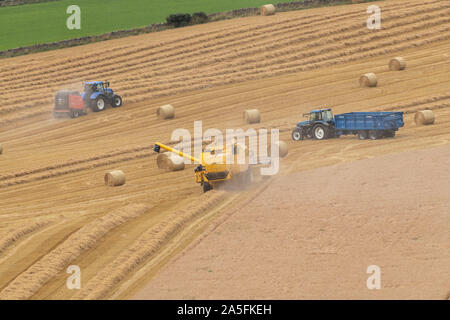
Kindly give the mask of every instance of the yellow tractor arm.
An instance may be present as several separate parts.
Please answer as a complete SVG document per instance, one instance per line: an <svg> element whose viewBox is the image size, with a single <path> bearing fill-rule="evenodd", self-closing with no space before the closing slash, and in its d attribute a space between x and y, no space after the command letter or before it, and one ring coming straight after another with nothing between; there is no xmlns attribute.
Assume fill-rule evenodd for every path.
<svg viewBox="0 0 450 320"><path fill-rule="evenodd" d="M156 142L153 149L154 151L159 153L161 148L162 148L171 152L178 154L178 155L189 159L195 163L196 162L201 164L202 162L202 161L196 158L189 155L187 155L180 151L172 148L161 143L157 142Z"/></svg>

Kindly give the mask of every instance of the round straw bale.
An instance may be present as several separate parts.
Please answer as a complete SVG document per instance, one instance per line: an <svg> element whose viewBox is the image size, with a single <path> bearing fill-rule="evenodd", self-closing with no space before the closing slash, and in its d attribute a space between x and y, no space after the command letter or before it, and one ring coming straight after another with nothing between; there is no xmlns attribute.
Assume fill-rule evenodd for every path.
<svg viewBox="0 0 450 320"><path fill-rule="evenodd" d="M171 167L172 171L177 171L184 170L185 166L184 159L178 155L172 154L169 158L169 159L171 163Z"/></svg>
<svg viewBox="0 0 450 320"><path fill-rule="evenodd" d="M361 86L366 87L376 87L377 85L377 78L375 74L373 73L368 73L361 76L359 81Z"/></svg>
<svg viewBox="0 0 450 320"><path fill-rule="evenodd" d="M261 117L258 109L250 109L244 111L244 122L249 123L260 123L261 119Z"/></svg>
<svg viewBox="0 0 450 320"><path fill-rule="evenodd" d="M0 145L0 154L4 153L3 152L3 148L1 144Z"/></svg>
<svg viewBox="0 0 450 320"><path fill-rule="evenodd" d="M157 164L158 168L163 169L169 171L177 171L184 170L185 166L183 158L173 154L169 155L166 153L162 153L157 156Z"/></svg>
<svg viewBox="0 0 450 320"><path fill-rule="evenodd" d="M270 4L265 5L261 6L260 10L260 14L263 16L274 15L276 10L274 5Z"/></svg>
<svg viewBox="0 0 450 320"><path fill-rule="evenodd" d="M279 157L282 158L286 156L287 156L288 152L288 147L285 141L279 141L275 143L278 145L279 151Z"/></svg>
<svg viewBox="0 0 450 320"><path fill-rule="evenodd" d="M417 125L429 125L434 124L435 120L435 118L434 114L432 110L423 110L421 111L417 111L415 114L414 120Z"/></svg>
<svg viewBox="0 0 450 320"><path fill-rule="evenodd" d="M156 160L158 168L168 170L169 166L169 163L168 158L166 153L159 153Z"/></svg>
<svg viewBox="0 0 450 320"><path fill-rule="evenodd" d="M114 170L106 173L104 178L105 182L105 185L110 186L120 186L125 184L126 180L126 178L124 172L120 170Z"/></svg>
<svg viewBox="0 0 450 320"><path fill-rule="evenodd" d="M405 60L401 57L397 57L392 59L391 59L389 63L389 69L392 71L397 71L404 70L406 66L406 64Z"/></svg>
<svg viewBox="0 0 450 320"><path fill-rule="evenodd" d="M170 104L168 105L161 106L157 108L157 117L161 119L167 119L174 118L175 114L174 109Z"/></svg>

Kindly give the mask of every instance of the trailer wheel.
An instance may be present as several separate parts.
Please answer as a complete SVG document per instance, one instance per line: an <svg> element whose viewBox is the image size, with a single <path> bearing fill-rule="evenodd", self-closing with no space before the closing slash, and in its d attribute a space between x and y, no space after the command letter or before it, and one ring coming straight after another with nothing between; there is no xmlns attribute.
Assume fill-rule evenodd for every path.
<svg viewBox="0 0 450 320"><path fill-rule="evenodd" d="M395 130L386 130L384 136L388 138L396 137L395 136Z"/></svg>
<svg viewBox="0 0 450 320"><path fill-rule="evenodd" d="M313 134L315 139L320 140L326 139L328 135L327 128L320 124L314 126L313 130Z"/></svg>
<svg viewBox="0 0 450 320"><path fill-rule="evenodd" d="M94 112L99 112L105 110L106 106L105 99L104 97L100 95L92 102L92 108Z"/></svg>
<svg viewBox="0 0 450 320"><path fill-rule="evenodd" d="M302 131L300 128L296 128L294 129L293 130L291 136L294 141L296 141L303 140L304 138Z"/></svg>
<svg viewBox="0 0 450 320"><path fill-rule="evenodd" d="M213 189L211 185L209 185L211 184L207 182L203 182L203 192L205 193Z"/></svg>
<svg viewBox="0 0 450 320"><path fill-rule="evenodd" d="M114 95L111 100L111 103L112 107L116 108L117 107L121 107L122 105L122 98L119 96L118 95Z"/></svg>
<svg viewBox="0 0 450 320"><path fill-rule="evenodd" d="M367 132L363 130L358 132L358 136L359 140L363 140L367 139Z"/></svg>
<svg viewBox="0 0 450 320"><path fill-rule="evenodd" d="M379 138L379 135L377 130L370 130L368 134L368 136L371 140L375 140Z"/></svg>
<svg viewBox="0 0 450 320"><path fill-rule="evenodd" d="M70 114L71 118L77 118L81 115L79 110L74 110L74 109L70 111Z"/></svg>
<svg viewBox="0 0 450 320"><path fill-rule="evenodd" d="M328 138L339 138L341 134L338 134L334 128L331 129L330 127L328 130Z"/></svg>

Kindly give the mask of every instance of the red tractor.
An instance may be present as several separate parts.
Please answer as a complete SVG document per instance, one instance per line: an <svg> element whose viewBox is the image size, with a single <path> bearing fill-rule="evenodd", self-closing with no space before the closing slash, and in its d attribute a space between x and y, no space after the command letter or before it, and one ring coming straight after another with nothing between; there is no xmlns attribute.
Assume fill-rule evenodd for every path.
<svg viewBox="0 0 450 320"><path fill-rule="evenodd" d="M109 81L92 81L90 82L85 82L84 87L84 91L81 95L78 91L62 90L57 93L55 99L55 104L53 112L54 117L58 117L60 115L70 115L70 117L75 118L87 114L87 108L91 108L95 112L104 111L108 103L114 108L122 106L122 98L116 94L114 92L109 86Z"/></svg>

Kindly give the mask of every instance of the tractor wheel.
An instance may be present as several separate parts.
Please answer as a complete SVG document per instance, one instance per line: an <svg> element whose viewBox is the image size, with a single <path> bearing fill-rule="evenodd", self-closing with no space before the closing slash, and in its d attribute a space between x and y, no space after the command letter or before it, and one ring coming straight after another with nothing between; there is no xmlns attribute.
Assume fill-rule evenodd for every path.
<svg viewBox="0 0 450 320"><path fill-rule="evenodd" d="M121 107L122 105L122 98L118 95L114 95L111 100L111 103L112 107L116 108L117 107Z"/></svg>
<svg viewBox="0 0 450 320"><path fill-rule="evenodd" d="M105 100L104 96L98 96L92 103L92 108L94 112L99 112L105 110L106 106Z"/></svg>
<svg viewBox="0 0 450 320"><path fill-rule="evenodd" d="M320 124L314 126L313 131L313 135L315 139L319 140L323 140L327 138L328 136L328 131L326 127Z"/></svg>
<svg viewBox="0 0 450 320"><path fill-rule="evenodd" d="M359 131L358 134L358 136L359 140L363 140L367 139L367 131L361 130L363 131Z"/></svg>
<svg viewBox="0 0 450 320"><path fill-rule="evenodd" d="M387 130L386 132L385 130L384 136L388 138L396 137L395 136L395 130Z"/></svg>
<svg viewBox="0 0 450 320"><path fill-rule="evenodd" d="M304 138L302 131L300 128L296 128L294 129L293 130L291 136L294 141L296 141L303 140Z"/></svg>
<svg viewBox="0 0 450 320"><path fill-rule="evenodd" d="M379 135L377 130L370 130L368 134L368 136L371 140L375 140L379 138Z"/></svg>
<svg viewBox="0 0 450 320"><path fill-rule="evenodd" d="M203 192L205 193L213 189L211 185L209 185L211 184L207 182L203 182Z"/></svg>
<svg viewBox="0 0 450 320"><path fill-rule="evenodd" d="M74 109L70 111L70 117L73 118L78 118L81 114L82 113L78 110Z"/></svg>

